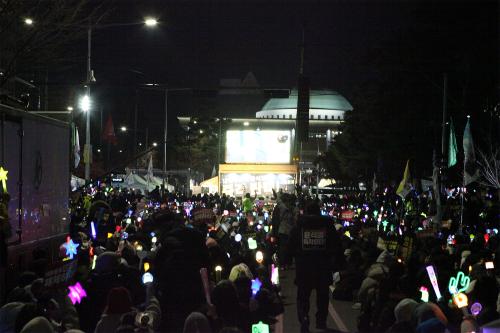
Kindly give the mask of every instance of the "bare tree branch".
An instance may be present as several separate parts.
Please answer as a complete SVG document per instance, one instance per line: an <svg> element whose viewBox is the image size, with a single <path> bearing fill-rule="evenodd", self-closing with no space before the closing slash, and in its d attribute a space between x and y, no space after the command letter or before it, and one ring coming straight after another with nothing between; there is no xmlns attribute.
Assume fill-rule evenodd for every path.
<svg viewBox="0 0 500 333"><path fill-rule="evenodd" d="M1 0L0 5L0 68L2 72L0 79L0 89L12 78L21 73L37 68L58 65L62 55L72 51L71 44L86 35L86 27L90 24L95 24L108 14L109 10L106 5L112 0L93 1L89 0L22 0ZM22 19L26 17L33 18L34 22L33 26L26 26Z"/></svg>
<svg viewBox="0 0 500 333"><path fill-rule="evenodd" d="M481 173L484 179L480 181L480 184L497 189L500 189L500 152L497 148L494 152L493 150L490 156L479 150L479 156L478 163L480 167Z"/></svg>

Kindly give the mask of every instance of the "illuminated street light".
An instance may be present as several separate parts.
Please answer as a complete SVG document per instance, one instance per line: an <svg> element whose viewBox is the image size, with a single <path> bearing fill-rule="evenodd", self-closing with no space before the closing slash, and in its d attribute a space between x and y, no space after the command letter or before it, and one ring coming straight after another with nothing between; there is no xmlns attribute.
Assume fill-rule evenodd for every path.
<svg viewBox="0 0 500 333"><path fill-rule="evenodd" d="M203 134L204 131L200 129L199 133L202 134Z"/></svg>
<svg viewBox="0 0 500 333"><path fill-rule="evenodd" d="M119 150L119 153L122 153L123 151L124 150Z"/></svg>
<svg viewBox="0 0 500 333"><path fill-rule="evenodd" d="M249 122L247 121L246 121L242 124L245 126L249 126Z"/></svg>
<svg viewBox="0 0 500 333"><path fill-rule="evenodd" d="M90 110L91 105L91 101L89 96L87 95L85 95L81 98L80 103L80 107L82 111L87 112Z"/></svg>
<svg viewBox="0 0 500 333"><path fill-rule="evenodd" d="M121 126L120 130L123 132L126 132L127 131L127 127L125 126Z"/></svg>
<svg viewBox="0 0 500 333"><path fill-rule="evenodd" d="M140 146L142 146L142 143L137 144Z"/></svg>
<svg viewBox="0 0 500 333"><path fill-rule="evenodd" d="M34 22L33 19L29 18L25 18L24 21L25 24L29 26L33 25Z"/></svg>
<svg viewBox="0 0 500 333"><path fill-rule="evenodd" d="M152 145L154 146L152 147L157 147L158 144L155 142L154 141Z"/></svg>
<svg viewBox="0 0 500 333"><path fill-rule="evenodd" d="M72 106L68 106L67 109L69 111L73 111L73 107Z"/></svg>
<svg viewBox="0 0 500 333"><path fill-rule="evenodd" d="M101 149L97 149L97 152L100 153L101 151Z"/></svg>
<svg viewBox="0 0 500 333"><path fill-rule="evenodd" d="M145 25L149 27L153 27L157 25L158 23L157 19L153 18L146 18L144 24L145 22Z"/></svg>

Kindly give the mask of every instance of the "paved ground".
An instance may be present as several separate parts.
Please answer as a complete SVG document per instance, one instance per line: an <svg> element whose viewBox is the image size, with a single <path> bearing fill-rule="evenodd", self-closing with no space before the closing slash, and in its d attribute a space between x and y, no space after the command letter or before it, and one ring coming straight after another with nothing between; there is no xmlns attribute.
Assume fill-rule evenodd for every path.
<svg viewBox="0 0 500 333"><path fill-rule="evenodd" d="M284 272L280 270L280 281L284 297L285 309L284 315L280 318L282 322L276 326L276 333L300 333L300 325L297 319L296 304L296 287L293 282L295 273L292 269ZM327 323L328 327L331 328L330 332L356 332L356 322L359 311L351 308L353 302L334 301L330 298L329 311L329 315ZM314 316L316 309L315 293L313 292L311 299L311 308L310 313L311 323L310 328L311 332L325 332L315 330Z"/></svg>

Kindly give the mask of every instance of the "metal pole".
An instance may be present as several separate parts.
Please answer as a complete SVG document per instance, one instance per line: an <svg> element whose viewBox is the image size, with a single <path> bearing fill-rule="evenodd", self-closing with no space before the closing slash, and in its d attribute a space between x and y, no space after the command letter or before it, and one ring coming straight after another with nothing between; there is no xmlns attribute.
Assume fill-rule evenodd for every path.
<svg viewBox="0 0 500 333"><path fill-rule="evenodd" d="M436 224L439 229L442 224L442 218L443 214L441 198L442 169L446 160L447 160L446 153L446 130L447 108L447 75L443 73L443 90L442 113L442 133L441 161L438 172L436 182L437 182L435 191L436 208ZM437 163L437 160L434 162Z"/></svg>
<svg viewBox="0 0 500 333"><path fill-rule="evenodd" d="M218 157L217 161L218 165L217 166L217 170L219 170L219 166L221 162L221 150L222 132L222 118L219 118L219 125L218 148Z"/></svg>
<svg viewBox="0 0 500 333"><path fill-rule="evenodd" d="M443 115L442 124L442 147L441 154L442 152L442 157L443 161L445 160L446 146L446 130L447 108L447 74L443 74L443 91L442 112L442 117Z"/></svg>
<svg viewBox="0 0 500 333"><path fill-rule="evenodd" d="M163 145L164 143L163 160L163 188L165 188L166 165L167 161L167 136L168 116L168 89L169 88L165 89L165 119L164 136L164 140Z"/></svg>
<svg viewBox="0 0 500 333"><path fill-rule="evenodd" d="M85 180L87 184L90 180L90 161L91 157L90 134L90 108L86 115L86 138L85 151L86 155L85 162ZM88 97L90 98L90 93L91 71L91 47L92 29L89 23L88 32L88 43L87 48L88 46L87 63L87 79L86 92Z"/></svg>
<svg viewBox="0 0 500 333"><path fill-rule="evenodd" d="M134 157L137 156L137 132L138 112L138 89L136 89L135 92L135 100L134 119L134 127L133 142L134 148L133 146L133 151ZM138 159L136 159L135 162L135 167L137 170L138 166Z"/></svg>

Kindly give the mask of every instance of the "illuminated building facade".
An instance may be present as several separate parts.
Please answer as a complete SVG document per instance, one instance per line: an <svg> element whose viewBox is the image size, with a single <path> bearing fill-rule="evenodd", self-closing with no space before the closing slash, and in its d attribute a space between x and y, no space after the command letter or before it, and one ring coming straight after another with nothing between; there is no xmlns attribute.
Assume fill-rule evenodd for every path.
<svg viewBox="0 0 500 333"><path fill-rule="evenodd" d="M213 113L219 117L230 121L224 130L220 145L223 152L219 166L219 191L231 195L241 196L247 193L269 196L273 188L293 191L293 186L298 180L299 171L306 172L314 167L314 162L318 155L327 150L329 145L340 130L340 125L344 119L346 112L352 111L353 107L343 96L333 90L310 90L309 141L303 144L299 164L293 162L292 158L295 136L297 96L297 90L276 89L272 90L260 89L253 74L249 73L238 87L238 82L232 81L230 87L221 87L216 97L218 106L226 105ZM178 117L181 126L188 126L195 117L188 115ZM228 107L224 100L233 102L233 107Z"/></svg>

